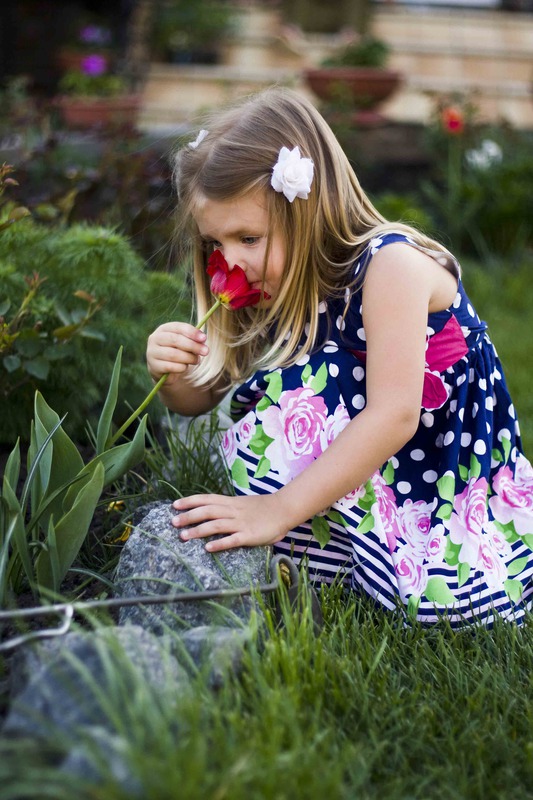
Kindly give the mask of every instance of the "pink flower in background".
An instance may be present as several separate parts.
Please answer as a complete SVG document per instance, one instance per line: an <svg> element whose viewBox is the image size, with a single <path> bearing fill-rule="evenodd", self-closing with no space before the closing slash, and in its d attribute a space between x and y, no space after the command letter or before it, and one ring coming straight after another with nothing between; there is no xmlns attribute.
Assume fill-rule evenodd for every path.
<svg viewBox="0 0 533 800"><path fill-rule="evenodd" d="M263 431L274 440L266 449L265 455L270 461L273 469L277 471L283 480L290 480L311 464L322 451L320 440L320 433L326 423L327 409L323 398L314 394L312 389L307 387L282 392L277 405L272 405L258 414L263 424Z"/></svg>
<svg viewBox="0 0 533 800"><path fill-rule="evenodd" d="M104 74L107 72L108 66L107 60L104 56L96 54L89 55L82 59L81 64L81 71L85 74L91 76L99 76Z"/></svg>
<svg viewBox="0 0 533 800"><path fill-rule="evenodd" d="M450 521L450 537L453 543L461 546L460 561L474 567L478 564L480 556L479 552L481 547L482 535L488 524L487 501L488 482L485 478L472 478L468 483L463 492L455 497L453 511Z"/></svg>
<svg viewBox="0 0 533 800"><path fill-rule="evenodd" d="M489 500L489 507L495 519L503 525L513 520L518 535L533 533L533 469L528 460L523 455L519 454L516 463L515 476L508 466L501 467L495 476L492 486L495 493Z"/></svg>

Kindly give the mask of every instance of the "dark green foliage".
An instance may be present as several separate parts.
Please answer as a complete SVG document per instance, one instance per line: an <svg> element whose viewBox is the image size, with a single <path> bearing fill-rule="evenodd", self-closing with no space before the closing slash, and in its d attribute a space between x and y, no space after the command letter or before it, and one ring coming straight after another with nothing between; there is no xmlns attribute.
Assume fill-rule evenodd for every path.
<svg viewBox="0 0 533 800"><path fill-rule="evenodd" d="M100 338L74 338L68 344L69 354L50 369L45 381L36 376L24 383L16 393L11 392L9 402L3 402L3 412L0 418L0 442L14 442L17 436L28 440L34 390L40 388L47 401L62 416L67 413L65 428L76 437L82 437L87 423L93 421L95 412L105 396L107 382L118 348L123 345L122 397L126 398L117 412L117 422L128 417L128 408L135 408L151 388L143 361L147 336L160 323L174 317L189 317L190 305L182 276L144 271L140 258L125 238L112 229L100 226L76 225L69 228L52 229L26 220L0 234L0 265L1 301L6 299L6 289L17 293L15 275L24 276L36 269L45 281L39 289L44 311L50 317L57 315L61 324L61 309L71 309L78 300L72 296L80 290L94 297L101 305L90 325ZM156 414L159 406L155 403L151 412Z"/></svg>

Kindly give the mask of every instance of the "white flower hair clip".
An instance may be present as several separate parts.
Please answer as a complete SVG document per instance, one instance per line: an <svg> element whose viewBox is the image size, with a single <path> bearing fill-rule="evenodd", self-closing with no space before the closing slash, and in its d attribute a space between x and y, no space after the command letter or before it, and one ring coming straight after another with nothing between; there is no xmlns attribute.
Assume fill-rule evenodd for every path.
<svg viewBox="0 0 533 800"><path fill-rule="evenodd" d="M292 203L296 197L303 199L307 199L310 191L314 173L313 160L301 156L299 147L297 146L290 150L286 147L282 147L279 153L278 160L273 169L271 184L274 190L283 193L288 200Z"/></svg>
<svg viewBox="0 0 533 800"><path fill-rule="evenodd" d="M199 145L205 138L208 134L208 130L202 129L198 134L197 138L195 140L188 143L188 147L193 148L191 149L196 149Z"/></svg>

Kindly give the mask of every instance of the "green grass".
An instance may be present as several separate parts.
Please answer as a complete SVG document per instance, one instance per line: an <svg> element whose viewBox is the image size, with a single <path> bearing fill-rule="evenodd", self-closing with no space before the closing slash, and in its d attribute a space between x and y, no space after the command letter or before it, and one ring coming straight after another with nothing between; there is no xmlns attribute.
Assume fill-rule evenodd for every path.
<svg viewBox="0 0 533 800"><path fill-rule="evenodd" d="M454 633L444 622L433 628L403 627L401 616L376 609L371 602L329 590L322 599L326 626L316 639L307 615L286 617L286 626L249 650L241 677L232 674L219 692L208 690L205 678L199 676L190 695L175 692L170 684L150 691L138 676L136 686L129 683L127 704L117 678L115 692L105 700L109 719L115 719L127 763L143 800L220 800L345 798L411 800L533 798L533 626L497 625L492 632L477 627ZM20 743L4 742L0 750L0 780L2 799L51 797L60 800L73 797L67 774L44 762L43 755ZM77 799L122 800L132 797L130 790L111 777L95 755L95 765L103 783L96 789L76 783ZM136 671L131 663L123 667L124 682ZM48 745L63 747L51 734Z"/></svg>
<svg viewBox="0 0 533 800"><path fill-rule="evenodd" d="M503 263L494 263L487 266L476 263L465 262L463 278L466 289L482 319L488 323L488 329L502 363L506 378L519 419L525 452L533 460L533 381L531 363L533 348L533 256L529 256L529 260L515 268L506 267Z"/></svg>

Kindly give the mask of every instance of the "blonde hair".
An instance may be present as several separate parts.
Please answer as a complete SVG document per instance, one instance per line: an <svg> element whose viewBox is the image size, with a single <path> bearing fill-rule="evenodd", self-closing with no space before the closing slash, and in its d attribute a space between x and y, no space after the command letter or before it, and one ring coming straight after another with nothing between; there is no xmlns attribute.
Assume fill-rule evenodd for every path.
<svg viewBox="0 0 533 800"><path fill-rule="evenodd" d="M257 191L264 192L269 222L265 270L272 232L278 229L285 240L286 260L280 291L268 308L253 307L229 312L220 308L207 323L210 353L194 371L193 382L197 385L212 385L224 376L230 382L244 380L257 368L273 368L290 365L316 346L319 302L361 282L353 281L354 263L370 239L388 231L405 232L420 246L449 254L443 246L406 225L387 222L365 195L349 162L328 124L311 103L292 90L271 87L205 122L208 134L197 147L186 146L177 153L174 172L181 240L192 253L198 316L203 316L212 303L206 266L208 256L198 234L193 217L198 199L202 197L217 201L239 198ZM283 146L291 149L298 145L302 156L311 158L314 164L314 178L308 200L296 199L292 203L270 187L272 171Z"/></svg>

